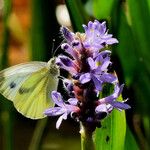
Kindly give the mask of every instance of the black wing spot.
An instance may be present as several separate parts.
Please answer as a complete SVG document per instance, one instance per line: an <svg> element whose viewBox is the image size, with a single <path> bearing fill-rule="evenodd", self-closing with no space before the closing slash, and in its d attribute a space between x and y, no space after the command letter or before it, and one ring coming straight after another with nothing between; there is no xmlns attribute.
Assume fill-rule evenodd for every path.
<svg viewBox="0 0 150 150"><path fill-rule="evenodd" d="M16 83L15 82L11 82L9 86L10 86L11 89L16 87Z"/></svg>
<svg viewBox="0 0 150 150"><path fill-rule="evenodd" d="M107 142L111 139L110 138L107 134L106 138L106 142Z"/></svg>
<svg viewBox="0 0 150 150"><path fill-rule="evenodd" d="M22 86L19 90L19 94L23 94L28 93L30 89L26 88L22 88Z"/></svg>

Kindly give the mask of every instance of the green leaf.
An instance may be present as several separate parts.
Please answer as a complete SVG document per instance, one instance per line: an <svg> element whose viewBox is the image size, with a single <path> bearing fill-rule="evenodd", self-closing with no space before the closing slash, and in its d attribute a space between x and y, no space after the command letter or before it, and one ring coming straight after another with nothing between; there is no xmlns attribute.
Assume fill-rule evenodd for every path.
<svg viewBox="0 0 150 150"><path fill-rule="evenodd" d="M45 33L45 24L44 7L43 2L39 0L32 0L31 7L32 7L31 10L32 11L31 14L31 20L32 18L31 27L31 34L30 32L31 38L31 49L32 55L31 53L31 58L35 60L45 60L46 45L44 37Z"/></svg>
<svg viewBox="0 0 150 150"><path fill-rule="evenodd" d="M102 125L101 128L97 128L95 134L95 140L96 150L104 150L102 149L109 150L123 150L124 146L126 130L126 123L125 112L123 111L119 111L115 109L114 109L112 113L101 122ZM112 93L114 89L113 89L114 87L109 84L106 84L103 88L103 90L100 96L100 97L104 97ZM122 101L122 97L121 96L117 99L120 101Z"/></svg>
<svg viewBox="0 0 150 150"><path fill-rule="evenodd" d="M150 64L149 59L150 61L149 49L150 45L148 40L150 36L147 32L149 21L150 20L146 19L149 15L148 9L146 3L146 1L142 1L140 6L139 1L138 4L133 0L132 0L125 5L125 9L121 9L124 7L120 7L120 10L118 10L119 14L117 13L112 16L113 31L116 33L119 40L119 44L117 46L115 50L116 56L119 56L121 63L125 79L125 81L127 85L132 87L134 91L137 107L133 109L135 109L141 113L148 113L149 111L150 101L149 103L150 91L149 84L150 80L149 76L150 72L149 66ZM133 1L137 4L134 5ZM144 13L141 13L143 9Z"/></svg>
<svg viewBox="0 0 150 150"><path fill-rule="evenodd" d="M124 146L125 139L126 127L126 122L125 115L124 111L120 112L118 110L114 110L111 115L102 121L102 126L101 128L97 128L95 134L95 138L96 150L123 150Z"/></svg>
<svg viewBox="0 0 150 150"><path fill-rule="evenodd" d="M69 14L71 19L72 25L75 31L82 32L83 32L83 29L82 24L84 24L88 22L89 18L89 17L86 13L83 5L81 1L79 0L65 0L67 8L68 8Z"/></svg>
<svg viewBox="0 0 150 150"><path fill-rule="evenodd" d="M95 17L101 19L108 19L108 18L111 14L112 11L118 2L118 0L108 0L110 1L102 0L95 0L93 1L94 15Z"/></svg>
<svg viewBox="0 0 150 150"><path fill-rule="evenodd" d="M149 141L150 141L150 120L149 116L143 116L143 126L145 131L146 137L148 140ZM150 143L149 143L149 144L150 144Z"/></svg>
<svg viewBox="0 0 150 150"><path fill-rule="evenodd" d="M51 48L49 47L53 47L53 39L56 38L56 33L60 32L59 31L59 27L57 23L56 24L56 20L55 13L54 15L56 5L54 1L44 0L45 1L37 0L32 0L31 3L31 23L30 38L31 54L31 58L38 61L40 60L45 61L45 60L50 58L50 53L52 56ZM58 41L54 42L57 43L57 42Z"/></svg>
<svg viewBox="0 0 150 150"><path fill-rule="evenodd" d="M129 26L128 22L127 22L125 14L124 14L122 10L120 13L120 23L118 26L118 35L119 43L116 48L115 51L115 53L119 56L122 66L124 74L126 85L131 86L135 89L134 90L136 98L136 102L138 105L140 110L143 109L143 110L148 112L148 107L147 103L143 103L143 101L147 101L148 103L149 99L148 98L150 95L149 83L150 81L146 65L142 62L141 53L139 49L140 47L139 43L136 43L132 26ZM140 67L140 72L139 70ZM138 76L137 74L138 72Z"/></svg>
<svg viewBox="0 0 150 150"><path fill-rule="evenodd" d="M128 149L135 150L139 150L139 148L135 140L135 139L132 134L129 128L130 127L127 127L126 134L125 145L124 150L130 150Z"/></svg>
<svg viewBox="0 0 150 150"><path fill-rule="evenodd" d="M117 24L116 23L113 17L112 19L112 23L114 28L112 29L115 30L117 33L117 37L119 41L119 42L113 52L114 52L113 55L118 56L119 56L120 61L123 69L123 73L125 74L125 81L126 85L130 85L132 84L135 73L136 67L138 60L137 56L135 55L136 51L135 42L134 43L133 33L131 32L131 28L128 24L125 14L122 9L120 9L120 13L118 17L118 21L117 29L114 27L117 27L113 24Z"/></svg>
<svg viewBox="0 0 150 150"><path fill-rule="evenodd" d="M131 27L134 37L134 39L137 45L138 45L138 50L137 48L139 55L140 53L140 57L144 59L144 62L147 67L147 68L150 73L150 68L148 67L150 63L149 62L150 57L149 52L150 43L148 39L150 38L150 32L148 32L149 27L150 23L150 19L149 21L150 15L148 5L148 4L147 0L143 1L129 0L127 0L127 4L129 9L129 14L131 19L131 23L132 29Z"/></svg>
<svg viewBox="0 0 150 150"><path fill-rule="evenodd" d="M93 0L88 0L85 4L85 8L86 12L90 15L88 16L93 16Z"/></svg>

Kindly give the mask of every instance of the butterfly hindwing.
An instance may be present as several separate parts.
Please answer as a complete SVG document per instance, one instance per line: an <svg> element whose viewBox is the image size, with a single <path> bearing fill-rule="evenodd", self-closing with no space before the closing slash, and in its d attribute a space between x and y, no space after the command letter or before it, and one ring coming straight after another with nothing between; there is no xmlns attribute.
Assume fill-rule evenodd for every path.
<svg viewBox="0 0 150 150"><path fill-rule="evenodd" d="M50 75L49 70L47 66L47 63L41 62L33 62L29 63L23 64L12 67L11 67L0 72L0 93L13 102L17 110L25 116L32 119L39 119L44 117L43 113L45 109L53 105L52 101L50 99L49 94L52 90L56 90L57 86L58 80L55 76Z"/></svg>

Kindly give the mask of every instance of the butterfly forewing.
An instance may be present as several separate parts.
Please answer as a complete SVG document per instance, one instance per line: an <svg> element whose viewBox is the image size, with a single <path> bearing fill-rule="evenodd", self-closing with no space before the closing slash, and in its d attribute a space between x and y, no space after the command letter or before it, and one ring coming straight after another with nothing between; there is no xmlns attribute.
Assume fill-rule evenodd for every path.
<svg viewBox="0 0 150 150"><path fill-rule="evenodd" d="M31 75L32 75L32 73L37 71L47 66L47 63L43 62L32 62L30 63L20 64L6 69L1 71L0 74L0 93L2 94L8 99L12 101L14 100L14 96L17 94L15 93L19 91L18 90L24 81Z"/></svg>
<svg viewBox="0 0 150 150"><path fill-rule="evenodd" d="M57 88L58 79L56 76L52 76L50 73L49 68L45 62L32 62L30 63L22 64L11 67L0 72L0 93L10 100L13 101L14 105L18 111L28 118L35 119L43 118L44 116L43 111L47 108L53 105L52 101L50 99L49 94L52 90L56 90Z"/></svg>

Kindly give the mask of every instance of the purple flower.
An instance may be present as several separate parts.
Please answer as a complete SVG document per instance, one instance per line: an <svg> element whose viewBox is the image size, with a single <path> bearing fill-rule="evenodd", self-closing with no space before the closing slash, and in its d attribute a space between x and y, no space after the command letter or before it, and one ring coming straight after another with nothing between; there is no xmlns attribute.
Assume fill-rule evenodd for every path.
<svg viewBox="0 0 150 150"><path fill-rule="evenodd" d="M106 27L106 22L104 22L100 23L100 22L96 20L93 22L90 21L87 26L85 25L83 25L85 31L86 37L83 43L85 48L95 51L97 51L101 49L107 44L107 45L111 45L115 43L118 43L118 40L114 38L112 38L112 34L108 34Z"/></svg>
<svg viewBox="0 0 150 150"><path fill-rule="evenodd" d="M78 51L74 49L67 43L63 43L61 46L61 48L65 50L65 52L69 54L72 58L77 59L78 59Z"/></svg>
<svg viewBox="0 0 150 150"><path fill-rule="evenodd" d="M60 66L62 68L69 72L71 72L69 73L73 75L77 74L77 72L78 68L79 68L77 64L73 62L73 60L66 56L62 55L61 55L57 57L56 60L56 64Z"/></svg>
<svg viewBox="0 0 150 150"><path fill-rule="evenodd" d="M65 78L61 81L63 81L63 86L67 93L70 97L74 97L74 91L73 87L74 87L73 81Z"/></svg>
<svg viewBox="0 0 150 150"><path fill-rule="evenodd" d="M67 41L69 43L71 43L74 39L74 33L73 32L69 32L71 31L67 28L62 26L60 29L60 30L62 33L64 37Z"/></svg>
<svg viewBox="0 0 150 150"><path fill-rule="evenodd" d="M63 35L67 42L67 43L62 44L61 47L61 48L65 50L65 52L67 52L72 58L77 59L79 58L80 52L82 49L82 45L79 37L77 37L79 36L70 31L65 27L61 27L61 31Z"/></svg>
<svg viewBox="0 0 150 150"><path fill-rule="evenodd" d="M90 72L86 73L83 73L80 77L79 79L82 84L89 82L91 80L93 80L94 84L95 84L96 90L101 91L102 89L102 84L105 82L112 83L116 81L118 79L115 76L109 73L107 73L107 67L108 67L110 63L111 65L110 58L108 57L104 58L101 56L105 54L104 53L104 51L102 54L101 52L95 60L93 58L89 57L87 60L90 67ZM106 51L105 53L107 53L110 51Z"/></svg>
<svg viewBox="0 0 150 150"><path fill-rule="evenodd" d="M124 103L126 101L120 102L122 101L117 101L117 97L118 99L121 93L122 93L123 87L124 85L122 84L119 88L119 86L117 83L115 86L114 93L111 95L101 99L98 101L99 105L97 106L95 110L97 112L95 113L103 112L110 113L113 109L114 108L118 109L119 110L127 109L131 108L129 105Z"/></svg>
<svg viewBox="0 0 150 150"><path fill-rule="evenodd" d="M52 97L53 102L58 106L51 108L50 108L46 110L45 110L44 114L48 116L61 116L58 119L56 123L56 127L58 130L60 126L63 119L66 120L68 115L79 111L79 107L76 106L78 101L77 99L73 98L68 99L69 104L66 104L63 100L61 94L56 91L53 91L51 95Z"/></svg>

